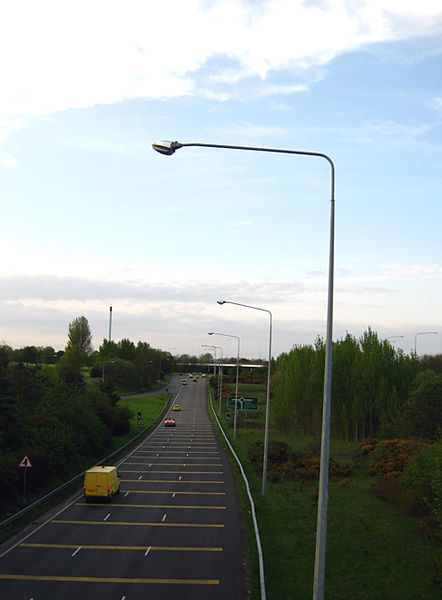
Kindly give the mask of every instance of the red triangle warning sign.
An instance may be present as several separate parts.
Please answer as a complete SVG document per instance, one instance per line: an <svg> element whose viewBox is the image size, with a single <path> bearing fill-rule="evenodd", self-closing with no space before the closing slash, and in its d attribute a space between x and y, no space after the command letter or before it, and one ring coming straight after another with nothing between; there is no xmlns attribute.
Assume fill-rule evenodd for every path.
<svg viewBox="0 0 442 600"><path fill-rule="evenodd" d="M18 466L24 468L32 468L32 464L28 456L26 454Z"/></svg>

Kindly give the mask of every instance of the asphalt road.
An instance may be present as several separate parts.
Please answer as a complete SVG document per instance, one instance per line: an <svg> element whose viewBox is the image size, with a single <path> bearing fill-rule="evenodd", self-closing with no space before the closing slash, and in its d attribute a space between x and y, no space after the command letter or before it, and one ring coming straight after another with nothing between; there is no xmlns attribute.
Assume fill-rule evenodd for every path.
<svg viewBox="0 0 442 600"><path fill-rule="evenodd" d="M120 464L121 492L109 503L88 503L80 496L69 506L53 516L0 558L0 598L4 600L89 599L126 600L153 599L196 600L217 599L242 600L248 598L245 568L245 542L239 501L231 468L224 450L220 445L207 412L205 379L181 386L181 378L176 378L168 388L175 395L182 411L169 411L177 424L175 428L160 427Z"/></svg>

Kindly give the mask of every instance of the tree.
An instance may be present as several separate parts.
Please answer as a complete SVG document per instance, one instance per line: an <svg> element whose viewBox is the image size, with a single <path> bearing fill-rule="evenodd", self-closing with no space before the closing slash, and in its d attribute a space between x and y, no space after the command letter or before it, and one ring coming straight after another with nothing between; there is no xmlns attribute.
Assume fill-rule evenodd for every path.
<svg viewBox="0 0 442 600"><path fill-rule="evenodd" d="M416 435L425 439L432 441L436 440L440 434L442 426L442 375L438 375L431 370L427 370L418 374L413 383L413 388L404 407L403 416L405 433L409 435Z"/></svg>
<svg viewBox="0 0 442 600"><path fill-rule="evenodd" d="M73 320L69 325L67 350L71 349L75 346L77 346L84 357L87 359L92 352L92 337L88 322L88 321L83 315Z"/></svg>
<svg viewBox="0 0 442 600"><path fill-rule="evenodd" d="M81 370L83 362L84 354L82 353L78 344L74 344L66 350L62 358L58 362L56 366L57 373L62 380L72 385L81 387L84 382Z"/></svg>

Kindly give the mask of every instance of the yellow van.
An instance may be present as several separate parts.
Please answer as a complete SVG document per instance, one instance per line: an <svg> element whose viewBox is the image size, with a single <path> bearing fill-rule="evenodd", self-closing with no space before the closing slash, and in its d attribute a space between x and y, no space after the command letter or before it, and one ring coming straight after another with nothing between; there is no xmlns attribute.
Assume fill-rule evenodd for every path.
<svg viewBox="0 0 442 600"><path fill-rule="evenodd" d="M118 472L116 466L98 466L90 469L85 473L84 486L83 488L85 497L88 502L91 498L106 499L110 501L115 494L119 493L120 489L120 480L118 476Z"/></svg>

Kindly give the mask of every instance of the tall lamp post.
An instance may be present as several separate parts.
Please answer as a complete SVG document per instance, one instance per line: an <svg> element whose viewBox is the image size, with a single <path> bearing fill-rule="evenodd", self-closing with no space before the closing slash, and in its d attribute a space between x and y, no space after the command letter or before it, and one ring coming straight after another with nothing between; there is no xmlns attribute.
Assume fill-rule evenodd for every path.
<svg viewBox="0 0 442 600"><path fill-rule="evenodd" d="M171 155L178 149L185 147L201 147L274 153L298 155L322 158L328 162L331 170L330 234L329 247L328 295L327 308L326 347L323 404L322 431L321 438L321 455L318 500L318 509L315 562L313 593L313 600L322 600L324 595L326 541L328 490L328 482L330 431L331 396L332 354L333 295L334 265L335 176L335 169L334 164L330 157L323 153L306 151L243 146L200 143L182 143L175 141L156 141L152 145L155 150L164 155Z"/></svg>
<svg viewBox="0 0 442 600"><path fill-rule="evenodd" d="M421 335L434 334L438 334L438 332L433 331L430 331L426 332L417 332L415 335L414 353L416 356L417 352L417 336Z"/></svg>
<svg viewBox="0 0 442 600"><path fill-rule="evenodd" d="M269 310L236 302L223 300L217 300L218 304L222 305L227 304L231 304L268 313L269 315L269 343L268 366L267 382L266 405L265 432L264 445L263 465L262 486L262 495L266 495L267 479L268 451L269 425L270 388L271 360L272 338L272 314ZM236 403L235 401L235 422L236 420Z"/></svg>
<svg viewBox="0 0 442 600"><path fill-rule="evenodd" d="M206 345L202 345L203 347L210 348L214 349L215 353L215 360L216 358L216 350L220 350L221 352L221 364L218 360L218 379L217 386L218 390L219 406L219 417L221 414L221 409L222 387L222 378L223 374L222 367L223 353L223 349L222 347ZM215 373L216 375L216 371L215 369Z"/></svg>
<svg viewBox="0 0 442 600"><path fill-rule="evenodd" d="M209 332L208 335L218 335L226 337L235 338L237 341L237 358L236 377L235 400L234 422L234 426L233 439L236 440L236 429L237 405L238 393L239 371L240 344L240 339L238 336L232 335L216 332ZM220 405L220 409L219 414L221 414L221 402Z"/></svg>
<svg viewBox="0 0 442 600"><path fill-rule="evenodd" d="M203 344L202 347L209 348L213 350L214 358L214 376L216 376L216 347L205 344Z"/></svg>

